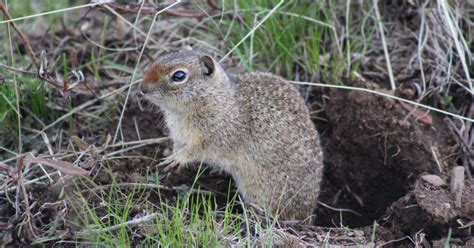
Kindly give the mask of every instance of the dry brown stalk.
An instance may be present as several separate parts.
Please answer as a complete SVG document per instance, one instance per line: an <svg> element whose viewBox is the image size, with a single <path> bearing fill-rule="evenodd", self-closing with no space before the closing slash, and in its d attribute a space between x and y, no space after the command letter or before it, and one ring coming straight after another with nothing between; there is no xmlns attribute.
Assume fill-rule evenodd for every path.
<svg viewBox="0 0 474 248"><path fill-rule="evenodd" d="M40 64L28 40L24 34L19 30L15 23L16 22L9 22L9 25L16 31L31 57L32 60L38 70L39 70L40 66ZM9 20L13 19L6 8L6 6L2 3L0 3L0 10L7 19L8 20Z"/></svg>

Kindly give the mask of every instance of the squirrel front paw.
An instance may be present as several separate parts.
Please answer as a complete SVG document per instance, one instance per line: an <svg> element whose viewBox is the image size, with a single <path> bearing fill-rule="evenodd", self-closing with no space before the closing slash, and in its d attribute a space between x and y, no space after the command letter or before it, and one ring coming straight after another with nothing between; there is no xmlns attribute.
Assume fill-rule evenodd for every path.
<svg viewBox="0 0 474 248"><path fill-rule="evenodd" d="M174 154L171 155L163 159L158 165L158 167L165 167L161 170L165 173L168 173L172 171L175 171L179 173L181 171L182 167L178 161L176 159L176 155Z"/></svg>
<svg viewBox="0 0 474 248"><path fill-rule="evenodd" d="M168 173L173 171L178 173L184 168L187 163L192 162L192 159L190 158L190 154L188 150L184 149L180 149L180 150L175 151L169 156L163 159L158 165L158 167L164 167L162 171L165 173Z"/></svg>

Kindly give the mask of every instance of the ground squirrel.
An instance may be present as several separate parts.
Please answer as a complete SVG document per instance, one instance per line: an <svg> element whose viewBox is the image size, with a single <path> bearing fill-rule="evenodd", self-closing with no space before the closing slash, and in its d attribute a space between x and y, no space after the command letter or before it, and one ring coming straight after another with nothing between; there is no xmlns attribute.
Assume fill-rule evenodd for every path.
<svg viewBox="0 0 474 248"><path fill-rule="evenodd" d="M294 87L281 78L268 73L252 73L236 75L228 74L222 68L212 57L202 53L190 51L183 51L166 54L158 58L146 71L140 89L144 98L156 105L162 110L174 144L173 153L163 161L169 168L200 161L223 170L232 176L244 201L258 206L269 211L272 216L279 215L280 219L291 220L304 220L311 216L316 206L323 170L323 155L318 134L310 118L308 110L302 98Z"/></svg>

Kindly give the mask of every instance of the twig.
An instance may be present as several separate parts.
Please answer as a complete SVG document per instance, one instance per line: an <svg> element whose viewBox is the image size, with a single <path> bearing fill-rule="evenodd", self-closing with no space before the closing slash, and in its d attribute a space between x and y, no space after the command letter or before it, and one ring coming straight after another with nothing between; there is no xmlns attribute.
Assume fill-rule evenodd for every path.
<svg viewBox="0 0 474 248"><path fill-rule="evenodd" d="M474 221L470 221L470 222L466 224L460 223L459 219L458 222L458 223L462 226L457 228L459 229L463 229L468 228L474 226Z"/></svg>
<svg viewBox="0 0 474 248"><path fill-rule="evenodd" d="M138 183L119 183L115 184L111 184L103 185L90 189L88 189L81 192L93 192L108 189L115 186L122 187L135 187L140 188L140 187L148 189L156 189L170 191L178 191L190 193L194 194L213 195L214 195L214 193L210 191L198 189L190 188L192 187L182 186L176 186L170 187L158 184Z"/></svg>
<svg viewBox="0 0 474 248"><path fill-rule="evenodd" d="M107 9L118 18L125 22L125 23L131 27L136 31L145 37L147 37L147 34L135 25L129 21L124 17L117 12L112 8L107 5L105 5L103 6ZM160 44L159 42L154 39L152 38L154 37L148 37L148 39L156 44Z"/></svg>
<svg viewBox="0 0 474 248"><path fill-rule="evenodd" d="M24 184L24 186L32 184L40 181L50 177L51 176L58 174L58 171L54 171L56 172L53 172L48 175L44 175L40 177L35 178L29 181L26 181ZM13 186L4 190L0 190L0 195L2 195L8 192L10 192L17 189L17 186Z"/></svg>
<svg viewBox="0 0 474 248"><path fill-rule="evenodd" d="M121 13L137 13L148 14L152 14L156 11L154 8L150 7L136 8L134 6L134 8L127 6L125 6L119 3L110 2L103 5L104 6L92 7L95 8L99 8L110 7L116 10Z"/></svg>
<svg viewBox="0 0 474 248"><path fill-rule="evenodd" d="M155 14L156 9L153 7L135 7L125 6L119 3L115 3L111 2L112 3L107 3L101 6L93 7L91 9L107 9L114 8L117 12L126 14L127 13ZM213 10L218 9L217 5L211 1L208 1L208 5L212 8L207 11L194 11L179 9L181 10L169 9L164 10L164 14L167 14L175 16L186 17L190 17L201 18L207 16L207 12L208 13Z"/></svg>
<svg viewBox="0 0 474 248"><path fill-rule="evenodd" d="M145 145L154 144L158 144L163 142L169 139L168 137L163 137L159 138L155 138L139 140L132 141L126 142L119 142L117 143L106 147L117 147L133 145L142 144L147 144Z"/></svg>
<svg viewBox="0 0 474 248"><path fill-rule="evenodd" d="M203 12L199 11L200 12L194 11L187 11L170 9L166 11L166 13L171 15L183 17L190 17L201 18L207 16L207 12Z"/></svg>
<svg viewBox="0 0 474 248"><path fill-rule="evenodd" d="M399 242L404 240L410 238L409 236L407 236L397 239L388 241L381 244L376 247L382 247L387 245L393 243Z"/></svg>
<svg viewBox="0 0 474 248"><path fill-rule="evenodd" d="M437 165L440 172L441 173L443 173L443 169L439 160L437 156L437 153L435 149L437 149L433 146L431 146L431 151L434 159Z"/></svg>
<svg viewBox="0 0 474 248"><path fill-rule="evenodd" d="M20 69L8 66L9 65L5 65L0 63L0 67L2 67L8 70L21 73L32 75L36 76L38 74L35 72L33 72Z"/></svg>
<svg viewBox="0 0 474 248"><path fill-rule="evenodd" d="M109 92L96 98L84 103L83 104L72 109L62 116L58 118L47 126L42 129L41 132L45 132L48 129L56 125L61 122L65 119L74 114L75 114L81 110L86 108L94 104L98 101L121 93L125 91L128 87L130 87L135 84L136 84L142 80L138 80L129 84L125 85L111 92Z"/></svg>
<svg viewBox="0 0 474 248"><path fill-rule="evenodd" d="M127 151L132 150L145 146L152 144L157 144L162 142L166 140L168 138L161 138L161 141L149 143L143 143L133 146L116 151L108 153L103 156L103 159L109 159L111 157L116 155Z"/></svg>
<svg viewBox="0 0 474 248"><path fill-rule="evenodd" d="M18 159L17 168L17 185L16 189L15 206L15 219L18 220L19 220L20 216L20 211L21 213L20 206L20 199L21 199L20 195L22 179L23 179L22 174L23 161L23 157L21 155Z"/></svg>
<svg viewBox="0 0 474 248"><path fill-rule="evenodd" d="M108 189L112 187L118 186L119 187L135 187L140 188L140 187L148 189L155 189L166 190L170 191L174 189L163 185L156 184L136 183L116 183L118 184L113 184L101 185L97 187L91 189L83 190L82 193L89 192L87 193L92 193L96 191L100 191Z"/></svg>
<svg viewBox="0 0 474 248"><path fill-rule="evenodd" d="M341 212L349 212L354 214L360 217L361 217L363 216L359 213L355 211L350 209L336 208L333 207L326 204L322 202L318 201L318 205L319 204L331 210Z"/></svg>
<svg viewBox="0 0 474 248"><path fill-rule="evenodd" d="M132 227L154 220L158 215L158 213L153 213L143 217L125 222L105 228L99 228L91 230L86 230L78 232L75 234L81 236L89 234L91 232L95 233L104 232L108 232L113 231L119 229L123 227Z"/></svg>

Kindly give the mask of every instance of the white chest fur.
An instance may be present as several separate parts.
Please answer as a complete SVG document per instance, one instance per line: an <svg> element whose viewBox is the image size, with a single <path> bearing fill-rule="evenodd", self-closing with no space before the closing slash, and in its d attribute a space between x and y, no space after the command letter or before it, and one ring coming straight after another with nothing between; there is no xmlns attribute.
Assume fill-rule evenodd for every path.
<svg viewBox="0 0 474 248"><path fill-rule="evenodd" d="M168 112L166 115L166 123L168 128L170 132L170 135L174 143L178 146L189 145L193 146L198 144L200 135L198 130L190 124L184 116L177 114Z"/></svg>

